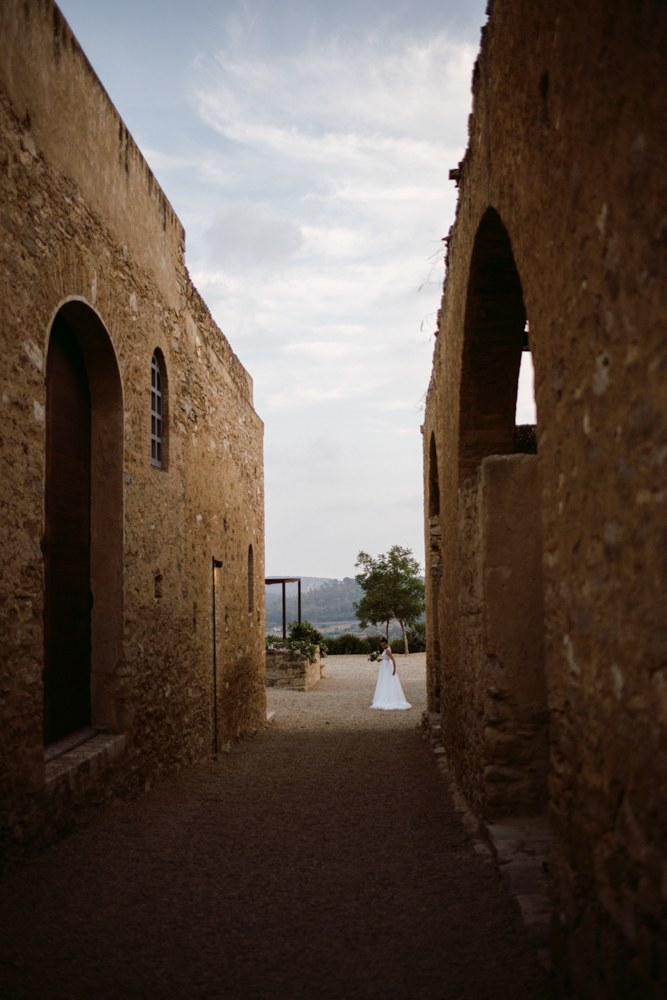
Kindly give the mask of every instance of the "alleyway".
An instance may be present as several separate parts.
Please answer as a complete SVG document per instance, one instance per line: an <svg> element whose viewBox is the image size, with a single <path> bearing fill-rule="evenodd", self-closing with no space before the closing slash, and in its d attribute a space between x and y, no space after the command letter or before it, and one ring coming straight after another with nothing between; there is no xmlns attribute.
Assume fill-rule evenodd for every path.
<svg viewBox="0 0 667 1000"><path fill-rule="evenodd" d="M417 726L424 706L424 657L418 654L398 663L411 712L368 712L377 668L361 657L336 657L327 661L326 677L312 693L269 691L269 708L277 711L273 726L218 757L161 782L140 800L109 811L12 876L0 888L0 995L5 1000L180 1000L291 1000L376 998L385 1000L542 1000L550 995L516 910L499 879L494 864L476 854L450 804L432 752Z"/></svg>

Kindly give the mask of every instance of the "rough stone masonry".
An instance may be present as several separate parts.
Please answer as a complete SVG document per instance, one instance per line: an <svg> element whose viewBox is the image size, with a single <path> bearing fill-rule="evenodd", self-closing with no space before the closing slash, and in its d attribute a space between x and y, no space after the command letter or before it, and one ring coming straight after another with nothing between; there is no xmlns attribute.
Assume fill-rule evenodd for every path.
<svg viewBox="0 0 667 1000"><path fill-rule="evenodd" d="M6 0L0 7L0 227L1 537L3 564L0 605L0 841L7 850L52 839L95 806L146 788L154 779L212 751L215 738L225 742L257 727L265 717L263 592L264 558L262 423L253 409L252 382L193 286L184 265L184 230L54 2ZM91 521L85 550L84 611L69 599L84 570L65 566L69 576L48 578L58 543L64 552L69 540L55 539L70 502L49 501L49 476L58 473L58 412L51 413L48 386L58 382L53 342L60 338L73 379L77 371L87 412L83 515ZM45 659L58 653L44 626L57 631L62 621L73 622L67 640L87 652L82 713L72 724L57 707L58 688L74 680L55 677L49 724L45 724ZM61 742L44 757L48 731L61 735L79 722L88 742L77 748ZM152 385L152 368L160 376L160 402ZM160 441L159 462L151 449Z"/></svg>
<svg viewBox="0 0 667 1000"><path fill-rule="evenodd" d="M659 1L491 0L474 74L468 150L450 175L460 188L456 221L447 238L447 269L423 433L426 507L429 709L442 712L443 743L456 778L473 809L489 824L548 813L557 842L549 870L553 900L552 949L561 992L590 1000L658 999L667 991L667 129L667 6ZM537 454L515 454L515 405L522 348L533 353L537 410Z"/></svg>

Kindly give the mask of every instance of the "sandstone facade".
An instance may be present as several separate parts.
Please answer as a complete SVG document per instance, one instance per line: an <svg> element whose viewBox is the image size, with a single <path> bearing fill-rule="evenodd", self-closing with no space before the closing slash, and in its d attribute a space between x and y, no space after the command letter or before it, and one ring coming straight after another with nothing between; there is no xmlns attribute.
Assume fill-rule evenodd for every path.
<svg viewBox="0 0 667 1000"><path fill-rule="evenodd" d="M431 711L442 711L443 741L462 788L479 815L488 821L548 811L558 844L550 872L553 903L552 948L562 993L592 1000L658 998L667 989L667 444L667 8L661 3L492 0L473 79L474 106L465 158L452 173L461 188L456 222L448 238L447 270L424 427L429 699ZM525 337L534 358L538 456L514 454L514 414L520 358Z"/></svg>
<svg viewBox="0 0 667 1000"><path fill-rule="evenodd" d="M82 810L147 787L154 778L213 751L215 738L227 742L265 720L264 650L263 425L253 408L251 381L192 284L184 264L184 229L52 0L8 0L0 6L0 162L0 254L2 534L0 713L0 838L5 845L38 842L69 826ZM44 764L45 558L50 546L45 510L50 411L47 390L51 335L56 328L73 332L87 379L90 405L90 700L89 723L100 735L82 747ZM161 466L151 460L151 369L153 357L162 377L163 456ZM67 600L55 585L51 601Z"/></svg>

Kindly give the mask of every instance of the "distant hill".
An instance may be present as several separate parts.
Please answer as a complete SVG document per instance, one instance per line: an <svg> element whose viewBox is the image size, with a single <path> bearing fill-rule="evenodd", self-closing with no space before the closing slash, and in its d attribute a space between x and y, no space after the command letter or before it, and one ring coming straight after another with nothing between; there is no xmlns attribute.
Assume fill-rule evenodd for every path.
<svg viewBox="0 0 667 1000"><path fill-rule="evenodd" d="M302 593L313 589L327 583L334 582L331 578L308 577L304 576L301 579ZM270 603L281 599L282 588L279 584L269 585L265 585L266 600ZM288 595L293 591L296 595L297 588L297 584L287 584L286 586ZM299 574L292 574L286 573L284 577L296 576ZM270 576L265 579L271 579Z"/></svg>
<svg viewBox="0 0 667 1000"><path fill-rule="evenodd" d="M302 618L316 624L351 621L355 619L353 602L359 600L362 592L359 586L353 578L346 577L342 581L323 578L302 577ZM268 585L266 589L266 626L278 625L282 624L282 588L278 585ZM287 621L295 620L297 616L297 584L288 584L286 601Z"/></svg>

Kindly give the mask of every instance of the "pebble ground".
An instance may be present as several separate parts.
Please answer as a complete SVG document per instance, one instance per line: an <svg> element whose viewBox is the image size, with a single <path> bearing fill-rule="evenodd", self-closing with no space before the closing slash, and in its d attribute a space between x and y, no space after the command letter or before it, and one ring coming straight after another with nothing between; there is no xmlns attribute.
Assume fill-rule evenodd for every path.
<svg viewBox="0 0 667 1000"><path fill-rule="evenodd" d="M546 975L537 963L519 916L491 860L478 856L455 813L430 746L418 726L424 705L424 656L396 657L405 692L414 708L400 712L369 711L378 667L362 657L333 657L326 661L326 677L309 693L269 689L269 709L277 713L271 726L217 756L161 782L141 799L112 809L9 877L0 888L0 996L5 1000L223 1000L357 1000L541 1000L552 996Z"/></svg>

